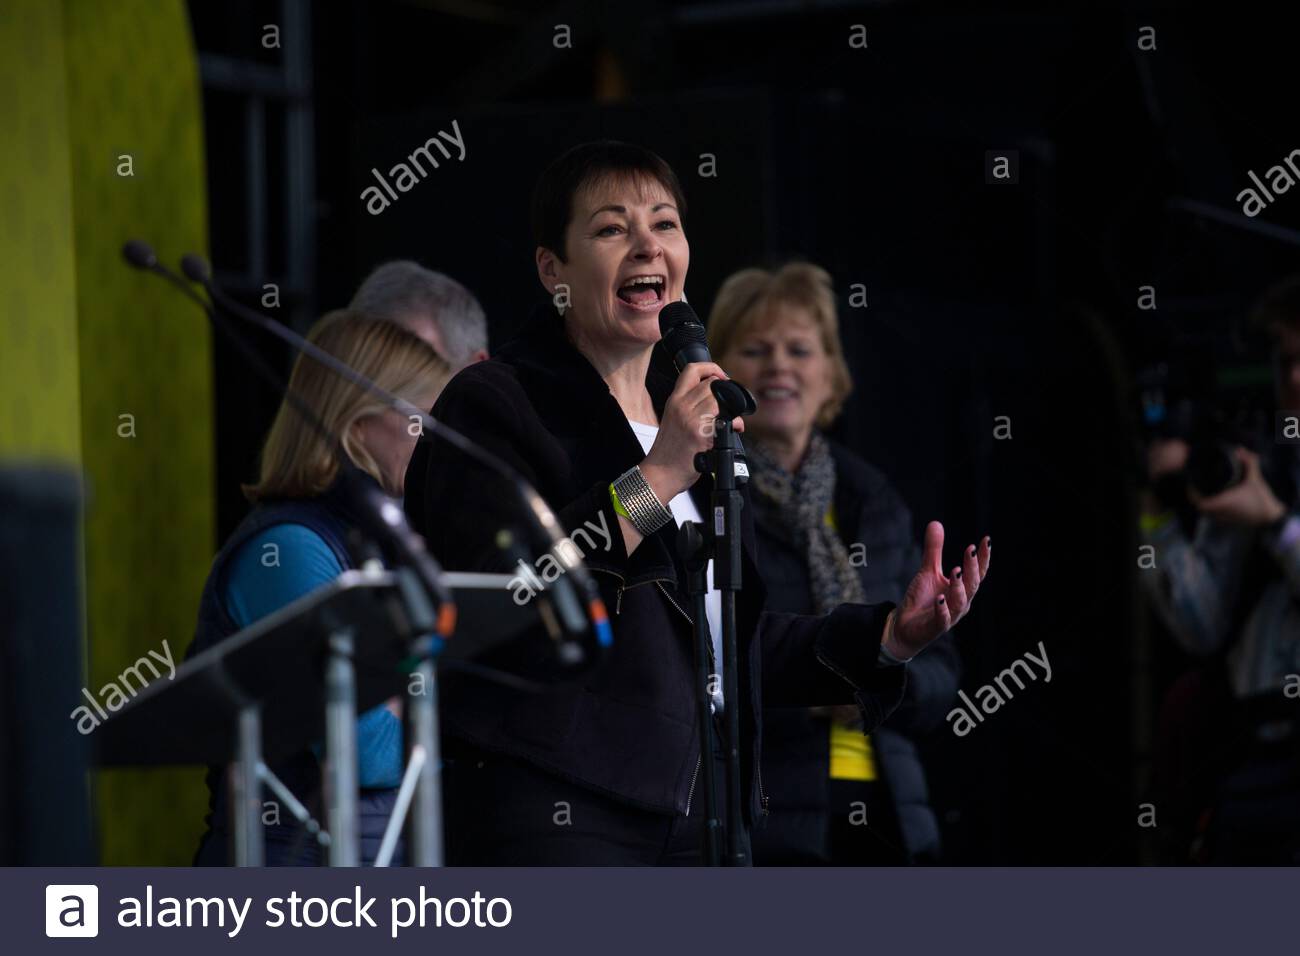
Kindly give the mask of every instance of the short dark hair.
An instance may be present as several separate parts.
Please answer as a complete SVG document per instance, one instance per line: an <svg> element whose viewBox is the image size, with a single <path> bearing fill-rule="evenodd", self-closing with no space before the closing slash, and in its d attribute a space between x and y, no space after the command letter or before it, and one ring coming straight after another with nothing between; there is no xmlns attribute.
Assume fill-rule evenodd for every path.
<svg viewBox="0 0 1300 956"><path fill-rule="evenodd" d="M1251 326L1273 337L1277 327L1282 326L1300 332L1300 274L1283 280L1267 289L1256 302L1251 313Z"/></svg>
<svg viewBox="0 0 1300 956"><path fill-rule="evenodd" d="M575 145L555 159L540 175L532 196L532 227L536 244L553 252L566 262L565 235L573 213L573 199L581 190L609 178L627 176L635 180L650 179L658 181L672 197L680 216L685 217L686 202L679 180L669 164L655 153L643 147L618 141L604 140Z"/></svg>

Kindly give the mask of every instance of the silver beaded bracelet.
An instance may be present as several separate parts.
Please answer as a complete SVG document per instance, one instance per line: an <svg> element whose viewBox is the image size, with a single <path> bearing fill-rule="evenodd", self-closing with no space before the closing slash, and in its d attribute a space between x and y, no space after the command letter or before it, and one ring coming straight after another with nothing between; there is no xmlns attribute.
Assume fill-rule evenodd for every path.
<svg viewBox="0 0 1300 956"><path fill-rule="evenodd" d="M648 537L673 520L673 514L657 497L643 475L639 466L635 466L618 477L611 486L628 519L643 537Z"/></svg>

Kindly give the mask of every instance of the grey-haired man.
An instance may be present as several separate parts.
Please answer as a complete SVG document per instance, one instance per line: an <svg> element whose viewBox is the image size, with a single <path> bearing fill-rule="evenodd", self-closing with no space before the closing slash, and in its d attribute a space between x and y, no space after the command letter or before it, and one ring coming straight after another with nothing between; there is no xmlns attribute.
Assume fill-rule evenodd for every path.
<svg viewBox="0 0 1300 956"><path fill-rule="evenodd" d="M424 267L411 260L397 260L381 264L370 273L354 295L350 308L402 325L427 341L452 367L453 373L488 357L488 336L485 312L475 296L459 282L444 274Z"/></svg>

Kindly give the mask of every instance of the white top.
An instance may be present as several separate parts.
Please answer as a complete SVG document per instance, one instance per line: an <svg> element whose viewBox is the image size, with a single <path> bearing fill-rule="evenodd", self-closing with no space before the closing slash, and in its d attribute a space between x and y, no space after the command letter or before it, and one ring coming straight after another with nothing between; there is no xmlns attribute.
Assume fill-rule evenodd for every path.
<svg viewBox="0 0 1300 956"><path fill-rule="evenodd" d="M714 586L714 565L711 559L707 567L707 590L705 600L706 615L712 640L715 675L710 679L714 687L712 695L712 705L714 712L721 713L724 701L721 676L722 651L721 644L721 594ZM678 526L688 521L703 522L702 517L689 492L681 492L672 499L668 506ZM658 426L628 420L646 455L648 454L659 431Z"/></svg>

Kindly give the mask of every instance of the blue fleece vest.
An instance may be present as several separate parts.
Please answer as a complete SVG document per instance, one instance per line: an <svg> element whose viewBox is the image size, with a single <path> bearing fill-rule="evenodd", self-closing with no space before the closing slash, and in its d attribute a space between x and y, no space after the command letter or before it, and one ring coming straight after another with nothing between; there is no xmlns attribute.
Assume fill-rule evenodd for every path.
<svg viewBox="0 0 1300 956"><path fill-rule="evenodd" d="M300 524L315 533L325 542L344 570L356 567L348 542L355 520L338 483L316 498L275 501L257 506L237 527L215 557L202 593L194 638L186 654L187 659L240 630L224 606L225 578L230 562L244 544L268 528L280 524ZM285 808L279 808L279 822L265 823L266 865L314 865L320 862L320 849L303 831ZM206 775L210 794L207 831L202 838L195 862L200 865L225 865L227 861L228 813L224 767L211 767ZM320 794L321 766L313 752L305 751L271 767L278 777L301 799L316 819L322 819ZM373 792L369 800L363 795L361 827L363 851L377 844L393 791ZM264 733L274 734L274 727L266 727Z"/></svg>
<svg viewBox="0 0 1300 956"><path fill-rule="evenodd" d="M347 542L351 522L335 487L315 499L289 500L259 505L239 525L215 557L201 597L195 634L186 656L190 657L210 647L238 631L239 627L226 610L224 599L226 570L231 559L245 543L266 529L276 525L290 523L305 526L324 540L344 570L355 567Z"/></svg>

